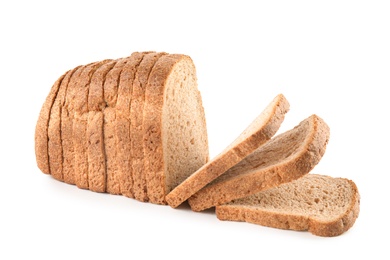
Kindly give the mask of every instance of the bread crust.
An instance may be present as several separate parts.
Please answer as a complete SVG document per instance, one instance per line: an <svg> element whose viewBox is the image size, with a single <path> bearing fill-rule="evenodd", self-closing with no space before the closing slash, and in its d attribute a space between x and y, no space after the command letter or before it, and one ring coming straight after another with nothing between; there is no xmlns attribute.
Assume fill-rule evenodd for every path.
<svg viewBox="0 0 390 260"><path fill-rule="evenodd" d="M143 58L146 53L135 52L131 54L128 62L124 67L120 75L120 79L118 89L118 96L116 108L116 114L115 129L117 140L117 157L119 161L119 175L116 176L120 178L116 180L111 193L116 194L120 194L134 199L133 188L133 177L131 165L130 127L130 110L132 95L132 87L136 71Z"/></svg>
<svg viewBox="0 0 390 260"><path fill-rule="evenodd" d="M255 121L230 145L220 154L217 157L210 161L189 177L166 196L166 200L170 206L174 208L178 206L209 183L225 172L270 139L276 133L284 119L284 115L289 109L289 104L286 98L282 94L278 94L266 109L267 115L264 110ZM255 129L250 129L253 124L257 124Z"/></svg>
<svg viewBox="0 0 390 260"><path fill-rule="evenodd" d="M221 205L216 207L216 214L218 219L222 220L237 221L241 221L260 225L270 227L282 229L287 229L299 231L308 231L317 236L330 237L338 236L349 230L354 224L359 215L360 207L360 195L356 185L352 180L341 178L337 178L347 181L351 187L353 194L351 202L345 212L336 218L330 221L319 220L314 217L306 215L289 214L277 212L266 211L243 205Z"/></svg>
<svg viewBox="0 0 390 260"><path fill-rule="evenodd" d="M62 166L63 178L64 182L71 184L75 184L75 170L74 166L75 162L74 147L73 132L74 110L74 101L76 97L77 93L76 89L80 79L79 78L85 67L91 64L87 64L79 67L74 73L69 81L64 104L61 110L61 130L62 152L63 159L62 163L63 167ZM87 186L84 188L88 188Z"/></svg>
<svg viewBox="0 0 390 260"><path fill-rule="evenodd" d="M134 198L140 201L144 202L148 201L146 181L145 175L144 162L143 121L143 117L145 98L145 90L150 73L157 60L167 53L149 53L144 56L137 70L133 84L133 88L130 112L130 151L132 163L133 182L134 180L133 189Z"/></svg>
<svg viewBox="0 0 390 260"><path fill-rule="evenodd" d="M63 74L63 75L59 77L53 85L41 108L39 116L36 124L34 140L35 140L35 151L37 166L43 173L47 174L51 174L49 161L48 150L48 130L51 111L52 107L54 103L61 84L63 79L70 72L68 71Z"/></svg>
<svg viewBox="0 0 390 260"><path fill-rule="evenodd" d="M68 84L71 78L74 73L80 66L79 66L68 72L62 81L56 98L53 104L50 115L50 119L48 129L48 151L49 161L52 177L58 180L63 181L62 165L63 164L62 160L63 156L62 154L61 121L61 111L64 104Z"/></svg>
<svg viewBox="0 0 390 260"><path fill-rule="evenodd" d="M74 101L74 114L72 130L74 150L74 177L73 184L75 184L81 188L89 189L88 176L88 140L87 135L88 113L88 99L90 83L95 71L111 60L104 60L102 61L96 62L86 66L80 75L78 83L76 86L75 91L76 95Z"/></svg>
<svg viewBox="0 0 390 260"><path fill-rule="evenodd" d="M117 61L115 60L111 60L96 70L91 79L88 96L88 119L86 136L88 143L87 155L88 157L88 186L91 191L100 192L106 192L106 159L104 151L104 146L103 123L104 125L103 111L106 105L104 101L103 87L106 76L115 65Z"/></svg>
<svg viewBox="0 0 390 260"><path fill-rule="evenodd" d="M118 183L119 165L117 159L117 140L115 132L116 107L118 92L119 79L123 68L128 61L129 57L118 60L114 67L107 73L103 88L103 92L105 107L103 111L103 129L104 151L106 162L106 192L116 194L118 189L120 189L113 184Z"/></svg>
<svg viewBox="0 0 390 260"><path fill-rule="evenodd" d="M150 202L156 204L166 204L165 197L164 161L163 156L162 131L162 114L164 102L164 93L166 85L166 81L176 63L187 56L183 55L175 54L170 54L161 57L155 64L150 74L145 92L145 103L143 117L143 121L144 131L143 135L145 154L145 173L147 188L147 194Z"/></svg>

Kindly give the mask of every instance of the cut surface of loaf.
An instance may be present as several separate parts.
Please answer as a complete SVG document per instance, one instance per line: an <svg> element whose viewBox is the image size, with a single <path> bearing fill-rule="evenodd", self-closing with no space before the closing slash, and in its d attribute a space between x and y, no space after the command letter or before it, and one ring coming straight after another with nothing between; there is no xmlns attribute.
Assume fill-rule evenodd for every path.
<svg viewBox="0 0 390 260"><path fill-rule="evenodd" d="M334 178L329 176L314 174L308 174L303 177L293 181L265 191L257 193L247 197L235 200L225 205L216 206L216 215L220 220L241 221L252 223L275 228L295 230L302 231L307 230L315 235L328 237L337 236L349 230L354 224L359 215L360 205L360 196L357 187L353 181L343 178Z"/></svg>
<svg viewBox="0 0 390 260"><path fill-rule="evenodd" d="M279 128L284 119L284 116L289 109L289 104L286 98L282 94L278 94L254 121L239 135L237 139L233 142L222 152L212 160L197 170L186 179L166 196L166 199L169 205L174 208L178 206L195 193L239 162L248 155L272 138Z"/></svg>
<svg viewBox="0 0 390 260"><path fill-rule="evenodd" d="M321 118L316 115L312 115L304 120L298 125L292 129L276 136L264 145L259 148L225 173L195 194L188 200L192 210L196 211L200 211L214 206L223 204L232 200L250 195L296 179L310 172L321 159L325 152L329 137L329 127Z"/></svg>
<svg viewBox="0 0 390 260"><path fill-rule="evenodd" d="M180 183L208 161L209 155L208 142L205 117L200 93L197 87L197 80L195 66L192 60L189 56L177 54L162 55L154 65L151 71L146 85L143 117L144 145L144 162L147 193L150 202L157 204L166 204L165 196Z"/></svg>

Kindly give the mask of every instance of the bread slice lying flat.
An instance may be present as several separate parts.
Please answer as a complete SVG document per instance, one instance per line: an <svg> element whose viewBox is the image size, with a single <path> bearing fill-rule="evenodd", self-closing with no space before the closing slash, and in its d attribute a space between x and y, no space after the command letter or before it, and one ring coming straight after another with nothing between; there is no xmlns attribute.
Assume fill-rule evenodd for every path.
<svg viewBox="0 0 390 260"><path fill-rule="evenodd" d="M239 163L191 197L188 201L193 211L200 211L218 205L259 192L296 179L310 172L321 159L325 152L329 137L329 127L319 116L313 115L301 122L298 126L275 137Z"/></svg>
<svg viewBox="0 0 390 260"><path fill-rule="evenodd" d="M335 178L327 176L314 174L308 174L301 178L291 182L244 198L235 200L227 204L216 207L216 215L220 220L243 221L270 227L302 231L307 230L315 235L328 237L337 236L349 230L354 224L359 214L360 206L360 198L358 190L354 182L350 180L342 178Z"/></svg>
<svg viewBox="0 0 390 260"><path fill-rule="evenodd" d="M284 116L289 109L289 103L281 93L273 99L273 100L255 120L246 128L242 134L221 153L211 161L204 165L185 180L165 197L169 205L174 208L178 206L195 193L239 162L259 147L268 141L276 133L284 119Z"/></svg>

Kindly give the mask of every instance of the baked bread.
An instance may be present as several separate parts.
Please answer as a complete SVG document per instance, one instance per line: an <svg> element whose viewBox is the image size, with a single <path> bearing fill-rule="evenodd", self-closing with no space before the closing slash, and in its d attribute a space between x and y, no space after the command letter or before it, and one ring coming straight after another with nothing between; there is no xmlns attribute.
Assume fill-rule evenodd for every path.
<svg viewBox="0 0 390 260"><path fill-rule="evenodd" d="M129 57L116 60L104 60L77 67L61 76L53 86L43 106L37 123L35 137L37 165L45 173L54 173L52 177L70 184L75 184L80 188L134 197L141 201L150 201L154 203L165 204L165 195L193 172L208 161L208 144L205 117L200 94L198 90L195 67L191 59L186 55L149 52L135 52ZM51 163L54 171L49 171Z"/></svg>
<svg viewBox="0 0 390 260"><path fill-rule="evenodd" d="M62 164L62 151L61 128L61 112L66 95L68 83L73 74L78 68L77 66L76 68L67 72L61 83L56 97L50 112L50 118L48 127L47 138L47 143L48 145L46 153L50 154L49 160L50 170L51 174L55 179L63 181Z"/></svg>
<svg viewBox="0 0 390 260"><path fill-rule="evenodd" d="M34 140L35 142L35 151L37 166L43 173L47 174L51 174L49 161L48 150L48 130L51 110L54 103L61 84L64 78L71 71L68 71L58 78L51 88L51 89L43 104L36 124Z"/></svg>
<svg viewBox="0 0 390 260"><path fill-rule="evenodd" d="M91 80L96 70L97 70L103 65L111 61L112 60L105 60L93 63L86 66L84 68L78 79L77 83L74 90L75 96L73 102L73 110L69 111L74 114L72 127L74 162L74 180L68 183L74 184L85 183L88 188L91 184L93 187L97 186L102 187L103 183L90 183L90 180L88 176L89 169L88 154L88 147L94 144L89 144L89 137L87 136L88 120L89 111L88 104L88 97Z"/></svg>
<svg viewBox="0 0 390 260"><path fill-rule="evenodd" d="M103 94L105 106L103 109L103 129L104 149L106 164L106 192L112 194L116 194L120 191L119 182L120 184L119 172L119 161L117 161L117 143L116 128L115 124L116 120L116 107L118 92L118 87L120 79L120 75L129 58L123 58L118 60L114 67L107 73L103 88Z"/></svg>
<svg viewBox="0 0 390 260"><path fill-rule="evenodd" d="M286 98L281 93L273 99L273 100L255 120L244 130L242 134L221 153L212 160L193 173L190 177L186 179L166 196L166 199L169 205L174 208L178 206L209 183L218 177L250 154L260 146L267 142L278 130L289 108L289 104Z"/></svg>
<svg viewBox="0 0 390 260"><path fill-rule="evenodd" d="M306 230L310 231L314 235L327 237L338 236L350 229L354 224L359 214L360 206L360 196L357 187L353 181L342 178L334 178L329 176L313 174L308 174L303 177L294 181L280 185L280 186L239 199L233 201L216 207L216 214L219 220L242 221L275 228L297 230L301 231Z"/></svg>
<svg viewBox="0 0 390 260"><path fill-rule="evenodd" d="M167 54L162 52L157 53L155 52L145 54L137 69L133 83L132 98L130 110L130 154L132 162L131 166L133 175L133 194L136 199L143 202L148 201L144 163L144 149L143 134L144 130L143 123L143 116L145 100L145 91L149 76L152 69L155 64L160 57Z"/></svg>
<svg viewBox="0 0 390 260"><path fill-rule="evenodd" d="M206 163L209 158L208 142L205 117L200 93L197 87L197 81L195 65L189 56L177 54L168 54L160 57L152 68L145 91L145 102L143 115L145 172L148 200L156 204L166 204L165 196L190 175Z"/></svg>
<svg viewBox="0 0 390 260"><path fill-rule="evenodd" d="M107 75L113 68L116 64L118 60L111 60L99 67L92 76L89 86L88 99L87 127L86 136L88 145L87 147L88 169L88 186L89 190L97 192L106 192L106 157L104 149L104 135L103 133L104 117L103 109L105 108L104 95L104 83Z"/></svg>
<svg viewBox="0 0 390 260"><path fill-rule="evenodd" d="M200 211L218 205L262 191L296 179L310 172L321 159L325 152L329 137L329 128L325 122L318 116L312 115L290 130L278 135L259 148L225 173L195 194L188 201L193 211Z"/></svg>
<svg viewBox="0 0 390 260"><path fill-rule="evenodd" d="M77 89L80 78L83 71L87 66L92 64L86 64L88 65L81 66L74 72L68 84L66 92L65 99L61 108L61 127L62 161L62 167L63 181L69 184L76 184L76 180L79 188L83 188L88 189L87 175L77 174L77 179L76 179L75 170L74 137L73 129L75 100L77 95Z"/></svg>

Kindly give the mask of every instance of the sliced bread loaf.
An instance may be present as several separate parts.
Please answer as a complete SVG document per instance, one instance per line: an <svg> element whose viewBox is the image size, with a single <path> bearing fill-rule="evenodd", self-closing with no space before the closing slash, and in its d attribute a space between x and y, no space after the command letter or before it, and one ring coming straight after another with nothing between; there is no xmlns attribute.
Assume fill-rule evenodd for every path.
<svg viewBox="0 0 390 260"><path fill-rule="evenodd" d="M177 207L191 196L239 162L269 140L276 133L284 119L284 116L289 109L289 104L286 98L281 93L273 99L273 100L255 120L246 128L242 134L221 153L211 161L204 165L199 169L190 169L195 171L192 174L166 196L166 200L171 207Z"/></svg>
<svg viewBox="0 0 390 260"><path fill-rule="evenodd" d="M360 206L360 198L358 190L354 182L347 179L314 174L308 174L303 177L294 181L280 185L280 186L240 199L235 200L225 205L216 206L216 215L220 220L243 221L247 222L275 228L297 230L307 230L315 235L328 237L337 236L345 232L353 226L359 214Z"/></svg>
<svg viewBox="0 0 390 260"><path fill-rule="evenodd" d="M244 159L239 163L191 197L188 201L193 211L200 211L214 206L223 204L237 198L241 198L279 185L283 183L292 181L310 172L321 159L325 152L327 143L329 138L329 128L325 122L318 116L312 115L290 130L278 135Z"/></svg>
<svg viewBox="0 0 390 260"><path fill-rule="evenodd" d="M145 90L145 101L143 119L145 159L145 174L148 198L150 202L157 204L166 204L165 196L190 175L208 161L209 155L205 116L200 93L197 87L197 80L195 67L191 58L185 55L175 54L168 54L158 59L151 71Z"/></svg>

